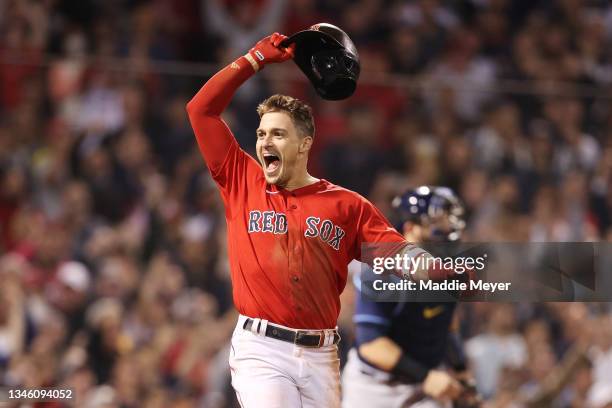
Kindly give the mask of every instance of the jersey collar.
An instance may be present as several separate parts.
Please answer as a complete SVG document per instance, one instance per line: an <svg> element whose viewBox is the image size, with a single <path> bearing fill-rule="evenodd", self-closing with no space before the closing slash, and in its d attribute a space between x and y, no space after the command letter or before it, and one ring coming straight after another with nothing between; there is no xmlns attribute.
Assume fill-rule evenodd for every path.
<svg viewBox="0 0 612 408"><path fill-rule="evenodd" d="M312 184L290 191L278 186L274 185L266 184L266 192L275 194L279 193L283 195L294 196L302 196L320 191L324 191L329 183L327 180L321 178L316 182Z"/></svg>

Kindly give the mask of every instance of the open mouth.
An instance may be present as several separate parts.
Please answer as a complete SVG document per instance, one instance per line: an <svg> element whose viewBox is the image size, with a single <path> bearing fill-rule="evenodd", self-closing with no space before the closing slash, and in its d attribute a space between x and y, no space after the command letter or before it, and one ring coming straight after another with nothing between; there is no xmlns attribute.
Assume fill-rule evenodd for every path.
<svg viewBox="0 0 612 408"><path fill-rule="evenodd" d="M268 173L273 173L279 169L281 164L281 160L280 160L279 156L275 155L271 153L264 153L263 156L264 166L264 170Z"/></svg>

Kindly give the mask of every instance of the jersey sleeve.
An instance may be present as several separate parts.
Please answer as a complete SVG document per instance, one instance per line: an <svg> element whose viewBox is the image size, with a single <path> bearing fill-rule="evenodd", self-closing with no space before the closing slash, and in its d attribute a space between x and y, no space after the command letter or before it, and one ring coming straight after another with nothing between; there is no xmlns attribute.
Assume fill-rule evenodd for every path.
<svg viewBox="0 0 612 408"><path fill-rule="evenodd" d="M259 175L259 167L253 158L241 149L229 128L221 117L222 112L226 109L238 87L250 77L254 72L251 66L245 58L241 57L214 75L199 91L187 105L187 112L196 137L199 150L209 169L212 177L219 187L223 198L227 205L233 199L240 200L249 179Z"/></svg>
<svg viewBox="0 0 612 408"><path fill-rule="evenodd" d="M357 297L355 313L353 319L355 326L355 342L358 348L362 344L375 340L377 338L387 336L390 331L394 310L399 304L391 302L376 302L363 298L360 293L357 293Z"/></svg>
<svg viewBox="0 0 612 408"><path fill-rule="evenodd" d="M357 225L356 254L356 259L369 264L373 256L384 256L394 254L400 251L407 243L403 236L394 228L391 225L384 215L371 203L364 198L360 197L360 212ZM367 254L362 251L367 248L377 253L369 251Z"/></svg>

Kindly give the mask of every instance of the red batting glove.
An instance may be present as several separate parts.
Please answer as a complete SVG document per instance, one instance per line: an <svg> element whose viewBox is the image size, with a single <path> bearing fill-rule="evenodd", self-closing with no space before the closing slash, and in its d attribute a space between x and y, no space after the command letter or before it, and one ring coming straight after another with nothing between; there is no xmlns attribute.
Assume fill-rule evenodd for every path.
<svg viewBox="0 0 612 408"><path fill-rule="evenodd" d="M459 273L450 267L445 267L443 262L433 262L428 272L428 276L430 280L437 281L442 281L448 279L458 279L463 282L467 282L478 279L478 277L475 270L470 268L466 268L463 272Z"/></svg>
<svg viewBox="0 0 612 408"><path fill-rule="evenodd" d="M245 54L245 58L251 63L255 71L260 71L267 63L280 63L288 60L294 57L295 47L295 43L288 47L283 47L279 44L287 38L284 34L275 33L261 40Z"/></svg>
<svg viewBox="0 0 612 408"><path fill-rule="evenodd" d="M444 262L432 262L428 271L428 276L429 280L436 281L443 281L449 278L456 277L456 272L451 268L444 268Z"/></svg>

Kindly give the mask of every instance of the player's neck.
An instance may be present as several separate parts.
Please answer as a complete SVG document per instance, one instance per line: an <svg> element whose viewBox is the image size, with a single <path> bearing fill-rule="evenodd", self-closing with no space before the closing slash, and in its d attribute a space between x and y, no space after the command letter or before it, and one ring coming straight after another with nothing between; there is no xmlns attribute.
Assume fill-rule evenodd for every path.
<svg viewBox="0 0 612 408"><path fill-rule="evenodd" d="M312 184L316 183L320 180L312 176L306 172L305 172L297 177L292 177L283 188L287 190L292 191Z"/></svg>

